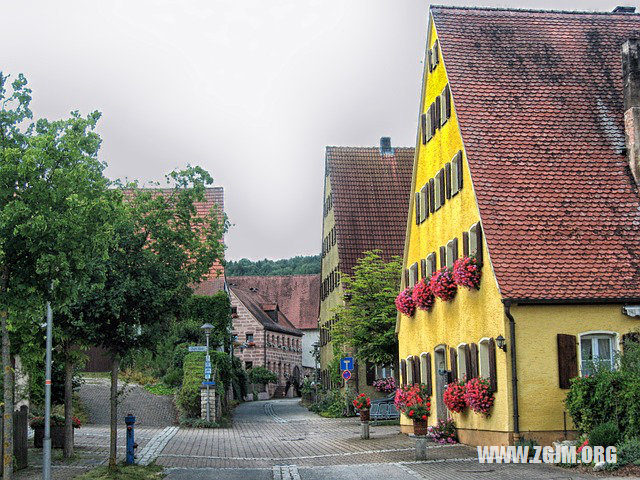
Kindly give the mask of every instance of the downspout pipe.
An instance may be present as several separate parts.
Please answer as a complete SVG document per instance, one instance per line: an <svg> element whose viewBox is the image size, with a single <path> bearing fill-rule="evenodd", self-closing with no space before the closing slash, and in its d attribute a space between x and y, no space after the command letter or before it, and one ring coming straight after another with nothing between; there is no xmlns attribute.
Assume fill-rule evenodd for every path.
<svg viewBox="0 0 640 480"><path fill-rule="evenodd" d="M519 427L518 393L517 372L516 342L515 327L515 320L511 312L511 302L508 300L503 300L505 316L509 319L510 331L510 352L511 356L512 384L513 421L514 429L514 434L519 435L520 432Z"/></svg>

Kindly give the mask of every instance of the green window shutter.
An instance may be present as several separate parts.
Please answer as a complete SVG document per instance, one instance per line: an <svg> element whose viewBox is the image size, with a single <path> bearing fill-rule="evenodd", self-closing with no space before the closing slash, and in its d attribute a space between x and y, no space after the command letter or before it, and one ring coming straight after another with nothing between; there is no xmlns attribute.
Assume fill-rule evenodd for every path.
<svg viewBox="0 0 640 480"><path fill-rule="evenodd" d="M441 98L442 97L438 96L435 99L434 105L435 113L435 123L436 129L440 128L441 126L441 115L442 111L441 104Z"/></svg>
<svg viewBox="0 0 640 480"><path fill-rule="evenodd" d="M424 113L422 114L421 115L421 128L422 144L426 146L427 140L427 130L426 132L427 126L427 117L425 113Z"/></svg>
<svg viewBox="0 0 640 480"><path fill-rule="evenodd" d="M469 234L466 230L462 235L463 235L463 256L468 257L469 255Z"/></svg>
<svg viewBox="0 0 640 480"><path fill-rule="evenodd" d="M423 381L426 385L427 393L430 397L432 394L432 369L431 354L427 353L424 358L425 363L425 367L426 379L423 379Z"/></svg>
<svg viewBox="0 0 640 480"><path fill-rule="evenodd" d="M443 93L444 105L444 114L445 120L444 118L443 125L451 116L451 93L449 84L447 84L445 88Z"/></svg>
<svg viewBox="0 0 640 480"><path fill-rule="evenodd" d="M403 359L400 361L401 377L401 385L405 387L408 383L407 378L407 368L406 361L407 360Z"/></svg>
<svg viewBox="0 0 640 480"><path fill-rule="evenodd" d="M420 196L420 192L416 192L414 195L415 199L414 205L415 215L415 221L416 225L420 225L420 205L421 201Z"/></svg>
<svg viewBox="0 0 640 480"><path fill-rule="evenodd" d="M476 233L476 237L477 251L476 258L478 262L479 266L483 264L483 239L482 228L480 222L477 223Z"/></svg>
<svg viewBox="0 0 640 480"><path fill-rule="evenodd" d="M426 259L421 259L420 264L421 267L420 272L421 278L425 278L427 275L427 271L426 266L427 264Z"/></svg>
<svg viewBox="0 0 640 480"><path fill-rule="evenodd" d="M444 168L439 171L440 193L439 191L440 197L440 205L444 205L446 199L445 184L445 177Z"/></svg>
<svg viewBox="0 0 640 480"><path fill-rule="evenodd" d="M446 248L445 246L441 246L440 249L440 268L446 267Z"/></svg>

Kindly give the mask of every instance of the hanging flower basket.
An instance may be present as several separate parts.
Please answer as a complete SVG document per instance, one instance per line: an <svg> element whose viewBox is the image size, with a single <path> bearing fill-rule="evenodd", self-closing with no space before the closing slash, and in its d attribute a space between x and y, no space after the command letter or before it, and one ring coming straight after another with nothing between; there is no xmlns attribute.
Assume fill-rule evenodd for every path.
<svg viewBox="0 0 640 480"><path fill-rule="evenodd" d="M408 316L413 316L415 311L416 305L412 297L412 288L407 288L399 293L395 301L396 307L399 312Z"/></svg>
<svg viewBox="0 0 640 480"><path fill-rule="evenodd" d="M452 273L450 269L443 267L442 269L434 273L430 281L430 288L434 295L444 301L450 301L456 296L457 286L453 278Z"/></svg>
<svg viewBox="0 0 640 480"><path fill-rule="evenodd" d="M453 279L457 285L470 289L474 289L478 290L480 287L481 273L481 269L477 261L474 257L463 257L455 261L453 268Z"/></svg>
<svg viewBox="0 0 640 480"><path fill-rule="evenodd" d="M466 384L464 398L466 403L475 413L489 416L489 411L493 405L494 401L493 393L490 390L490 384L488 380L484 378L471 378Z"/></svg>
<svg viewBox="0 0 640 480"><path fill-rule="evenodd" d="M429 282L424 277L415 285L413 290L412 297L417 307L422 310L430 310L435 302L435 298L431 289Z"/></svg>
<svg viewBox="0 0 640 480"><path fill-rule="evenodd" d="M443 393L443 397L444 403L451 412L461 413L466 409L467 405L465 400L466 382L464 381L456 381L447 385Z"/></svg>

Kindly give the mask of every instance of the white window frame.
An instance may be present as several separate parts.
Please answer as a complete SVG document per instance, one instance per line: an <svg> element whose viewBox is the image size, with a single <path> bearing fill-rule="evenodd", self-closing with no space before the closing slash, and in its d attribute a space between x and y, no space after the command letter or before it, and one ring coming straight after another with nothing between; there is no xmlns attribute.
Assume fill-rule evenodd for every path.
<svg viewBox="0 0 640 480"><path fill-rule="evenodd" d="M478 372L479 376L484 378L489 379L490 375L490 371L489 346L490 338L484 336L478 343Z"/></svg>
<svg viewBox="0 0 640 480"><path fill-rule="evenodd" d="M582 345L583 339L587 338L590 340L601 338L606 338L611 341L610 345L611 349L610 353L611 357L610 358L612 369L616 369L615 358L616 355L619 351L619 333L612 331L588 331L578 334L578 361L580 372L580 376L584 376L585 374L583 367L582 350ZM593 350L595 358L595 352L599 349L598 342L592 342L592 349L595 344L596 348Z"/></svg>
<svg viewBox="0 0 640 480"><path fill-rule="evenodd" d="M482 246L477 244L477 238L478 240L477 230L480 224L479 222L475 223L469 230L469 256L477 256L478 250Z"/></svg>
<svg viewBox="0 0 640 480"><path fill-rule="evenodd" d="M434 211L438 210L444 205L441 201L441 183L440 176L444 175L444 171L440 170L434 178Z"/></svg>
<svg viewBox="0 0 640 480"><path fill-rule="evenodd" d="M414 365L413 361L412 356L408 356L406 359L407 385L411 386L417 383L413 377Z"/></svg>
<svg viewBox="0 0 640 480"><path fill-rule="evenodd" d="M458 153L456 153L451 161L451 195L452 197L457 194L460 190L458 186L459 186L459 177L460 173L458 169L458 160L457 162Z"/></svg>
<svg viewBox="0 0 640 480"><path fill-rule="evenodd" d="M420 382L422 384L428 384L428 376L429 372L427 370L427 364L426 360L427 356L427 352L422 352L420 355L420 377L421 375Z"/></svg>
<svg viewBox="0 0 640 480"><path fill-rule="evenodd" d="M466 353L464 347L468 344L464 343L460 343L456 348L457 356L458 379L460 381L468 375L466 369Z"/></svg>
<svg viewBox="0 0 640 480"><path fill-rule="evenodd" d="M409 286L414 286L418 281L418 264L419 263L415 262L409 267Z"/></svg>
<svg viewBox="0 0 640 480"><path fill-rule="evenodd" d="M437 269L437 260L436 255L435 253L431 253L426 257L427 271L427 278L431 278L429 277L434 274Z"/></svg>
<svg viewBox="0 0 640 480"><path fill-rule="evenodd" d="M446 248L446 265L448 268L452 268L454 263L456 259L454 257L454 240L451 240L447 243Z"/></svg>

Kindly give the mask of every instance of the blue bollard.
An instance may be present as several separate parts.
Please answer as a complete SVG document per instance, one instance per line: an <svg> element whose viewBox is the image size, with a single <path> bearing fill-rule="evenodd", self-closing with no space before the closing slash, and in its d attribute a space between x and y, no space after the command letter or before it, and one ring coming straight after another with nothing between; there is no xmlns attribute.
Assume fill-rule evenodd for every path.
<svg viewBox="0 0 640 480"><path fill-rule="evenodd" d="M136 417L130 414L125 417L125 422L127 426L126 443L126 464L130 465L135 463L135 449L137 445L134 440L134 428Z"/></svg>

